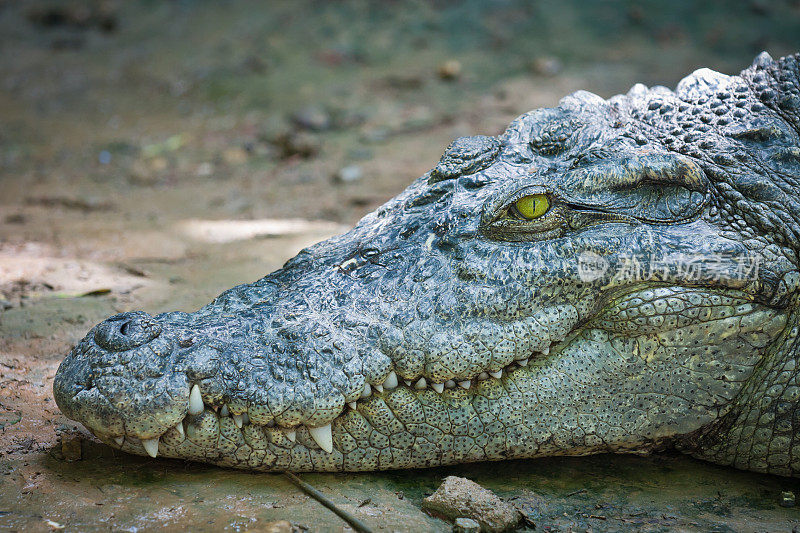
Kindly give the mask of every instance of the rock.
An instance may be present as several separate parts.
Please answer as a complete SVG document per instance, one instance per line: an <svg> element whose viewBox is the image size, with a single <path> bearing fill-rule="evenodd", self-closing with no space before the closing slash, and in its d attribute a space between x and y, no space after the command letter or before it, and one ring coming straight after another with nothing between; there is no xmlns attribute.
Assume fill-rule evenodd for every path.
<svg viewBox="0 0 800 533"><path fill-rule="evenodd" d="M483 532L497 532L506 531L516 526L522 518L521 514L512 506L502 500L493 493L474 482L467 479L449 475L433 494L422 501L422 508L433 514L443 516L451 520L458 518L469 518L478 522Z"/></svg>
<svg viewBox="0 0 800 533"><path fill-rule="evenodd" d="M205 162L198 165L196 172L197 176L202 177L210 177L214 172L214 167L212 163L208 162Z"/></svg>
<svg viewBox="0 0 800 533"><path fill-rule="evenodd" d="M451 59L439 65L437 72L440 78L444 80L450 81L458 79L461 75L462 71L462 64L457 60Z"/></svg>
<svg viewBox="0 0 800 533"><path fill-rule="evenodd" d="M330 113L321 106L313 105L303 108L291 115L291 120L297 127L308 130L318 132L329 130L332 125L332 121Z"/></svg>
<svg viewBox="0 0 800 533"><path fill-rule="evenodd" d="M783 507L795 507L795 497L794 493L790 491L786 491L781 493L780 504Z"/></svg>
<svg viewBox="0 0 800 533"><path fill-rule="evenodd" d="M476 521L472 519L468 518L461 517L455 519L453 527L453 533L480 533L480 524Z"/></svg>
<svg viewBox="0 0 800 533"><path fill-rule="evenodd" d="M280 157L285 158L296 156L303 158L310 158L316 155L321 150L321 145L318 139L312 135L302 132L291 132L277 136L274 141L276 147L280 153Z"/></svg>
<svg viewBox="0 0 800 533"><path fill-rule="evenodd" d="M554 76L560 73L563 67L562 63L557 58L549 56L541 56L534 59L530 66L531 71L538 75L547 76Z"/></svg>
<svg viewBox="0 0 800 533"><path fill-rule="evenodd" d="M358 165L350 165L340 169L334 176L334 181L341 183L351 183L359 181L363 178L363 169Z"/></svg>

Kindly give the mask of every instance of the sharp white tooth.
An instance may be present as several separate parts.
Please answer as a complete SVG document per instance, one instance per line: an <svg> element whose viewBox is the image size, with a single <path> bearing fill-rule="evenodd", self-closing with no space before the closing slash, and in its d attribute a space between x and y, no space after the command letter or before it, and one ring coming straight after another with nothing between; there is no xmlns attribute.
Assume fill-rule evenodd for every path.
<svg viewBox="0 0 800 533"><path fill-rule="evenodd" d="M197 415L203 412L204 406L199 387L196 383L192 388L190 393L188 405L188 410L189 414L193 415Z"/></svg>
<svg viewBox="0 0 800 533"><path fill-rule="evenodd" d="M405 382L406 386L410 386L409 387L411 386L411 381L406 379L405 381L404 379L404 384Z"/></svg>
<svg viewBox="0 0 800 533"><path fill-rule="evenodd" d="M424 377L421 377L414 385L415 388L420 390L425 388L426 386L426 381Z"/></svg>
<svg viewBox="0 0 800 533"><path fill-rule="evenodd" d="M183 425L183 421L180 421L175 427L175 428L182 438L185 438L185 433Z"/></svg>
<svg viewBox="0 0 800 533"><path fill-rule="evenodd" d="M221 417L225 417L229 416L230 413L228 408L227 405L223 405L219 412L219 413Z"/></svg>
<svg viewBox="0 0 800 533"><path fill-rule="evenodd" d="M465 389L469 389L471 385L471 381L470 380L466 380L464 381L459 381L458 384L461 387Z"/></svg>
<svg viewBox="0 0 800 533"><path fill-rule="evenodd" d="M384 390L382 385L378 384L379 385L373 385L373 388L377 391L381 393L384 391L382 390Z"/></svg>
<svg viewBox="0 0 800 533"><path fill-rule="evenodd" d="M391 371L387 377L383 385L387 389L395 389L398 385L398 379L395 371Z"/></svg>
<svg viewBox="0 0 800 533"><path fill-rule="evenodd" d="M331 424L326 424L328 425L313 428L309 427L308 429L315 442L326 452L331 453L333 449Z"/></svg>
<svg viewBox="0 0 800 533"><path fill-rule="evenodd" d="M527 366L529 362L529 358L525 358L525 359L518 360L517 363L521 366Z"/></svg>
<svg viewBox="0 0 800 533"><path fill-rule="evenodd" d="M122 436L118 437L115 437L114 440L118 446L122 446L124 442L124 437Z"/></svg>
<svg viewBox="0 0 800 533"><path fill-rule="evenodd" d="M238 428L242 428L243 424L243 416L234 414L232 417L235 423Z"/></svg>
<svg viewBox="0 0 800 533"><path fill-rule="evenodd" d="M152 439L143 439L141 442L147 454L153 458L156 458L158 454L159 438Z"/></svg>
<svg viewBox="0 0 800 533"><path fill-rule="evenodd" d="M481 372L477 377L477 380L481 381L489 378L489 374L485 372Z"/></svg>
<svg viewBox="0 0 800 533"><path fill-rule="evenodd" d="M444 385L445 385L446 388L450 389L455 388L456 384L454 380L447 380Z"/></svg>
<svg viewBox="0 0 800 533"><path fill-rule="evenodd" d="M361 398L366 398L370 396L371 394L371 387L369 383L365 383L364 390L362 391Z"/></svg>
<svg viewBox="0 0 800 533"><path fill-rule="evenodd" d="M285 434L288 439L293 442L297 441L296 440L296 430L294 429L289 429L291 430L286 430Z"/></svg>
<svg viewBox="0 0 800 533"><path fill-rule="evenodd" d="M548 346L541 350L541 353L545 355L549 355L550 347Z"/></svg>
<svg viewBox="0 0 800 533"><path fill-rule="evenodd" d="M436 392L441 394L443 392L444 388L444 384L442 383L432 383L431 386Z"/></svg>
<svg viewBox="0 0 800 533"><path fill-rule="evenodd" d="M492 372L491 370L489 373L493 378L499 379L501 378L503 374L503 370L501 369L502 370Z"/></svg>
<svg viewBox="0 0 800 533"><path fill-rule="evenodd" d="M348 406L353 410L357 410L357 404L354 400L353 402L348 402Z"/></svg>

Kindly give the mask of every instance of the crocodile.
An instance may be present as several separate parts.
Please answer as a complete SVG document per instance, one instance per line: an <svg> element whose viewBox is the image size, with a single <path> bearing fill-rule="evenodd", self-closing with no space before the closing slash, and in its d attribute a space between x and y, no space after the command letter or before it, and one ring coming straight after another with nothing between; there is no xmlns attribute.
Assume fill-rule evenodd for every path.
<svg viewBox="0 0 800 533"><path fill-rule="evenodd" d="M52 387L59 409L108 445L133 454L180 458L257 471L357 471L427 467L468 462L614 452L646 454L669 449L740 469L790 476L800 476L800 371L797 367L800 276L800 54L774 59L765 52L737 76L700 68L674 88L637 86L607 100L584 90L564 97L555 108L537 109L518 117L501 135L461 137L452 142L436 166L347 232L311 246L262 279L230 289L196 312L122 312L96 325L61 362Z"/></svg>

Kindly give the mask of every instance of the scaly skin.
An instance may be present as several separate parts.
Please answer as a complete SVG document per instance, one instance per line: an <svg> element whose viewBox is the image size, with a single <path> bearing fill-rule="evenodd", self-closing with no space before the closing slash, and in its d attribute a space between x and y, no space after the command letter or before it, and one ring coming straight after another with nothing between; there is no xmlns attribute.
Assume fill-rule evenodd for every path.
<svg viewBox="0 0 800 533"><path fill-rule="evenodd" d="M502 136L461 138L452 143L436 167L345 234L312 246L260 281L231 289L195 313L124 313L110 318L90 331L61 364L53 388L60 409L110 445L132 453L178 457L256 470L333 471L421 467L472 461L610 452L645 453L668 446L723 464L784 475L800 475L797 350L800 148L800 74L797 55L774 61L764 53L739 76L727 76L703 69L681 81L676 90L638 85L625 95L605 100L583 91L564 98L558 108L537 110L519 117ZM516 200L533 195L550 203L544 215L524 217Z"/></svg>

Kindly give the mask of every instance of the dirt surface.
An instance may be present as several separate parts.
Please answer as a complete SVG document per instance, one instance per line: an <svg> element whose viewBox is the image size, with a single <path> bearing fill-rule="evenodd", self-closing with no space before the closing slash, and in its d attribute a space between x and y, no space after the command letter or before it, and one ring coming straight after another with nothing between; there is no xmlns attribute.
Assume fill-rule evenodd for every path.
<svg viewBox="0 0 800 533"><path fill-rule="evenodd" d="M194 464L121 455L102 445L60 414L51 397L52 380L60 359L93 324L114 313L131 309L192 311L232 285L257 279L309 244L345 229L434 165L447 143L461 134L498 134L515 116L538 106L552 106L568 92L587 88L607 98L639 82L671 86L700 65L736 73L764 48L776 56L800 49L800 5L795 1L627 3L532 2L385 3L211 2L24 2L0 1L0 530L145 531L166 527L204 530L261 530L283 518L297 529L343 531L343 523L280 476L238 472ZM598 456L356 475L306 475L302 477L377 530L448 531L451 525L421 512L420 503L448 474L470 478L515 505L538 530L645 530L788 531L800 523L800 511L779 506L784 490L800 494L798 481L738 472L675 456L647 458Z"/></svg>

